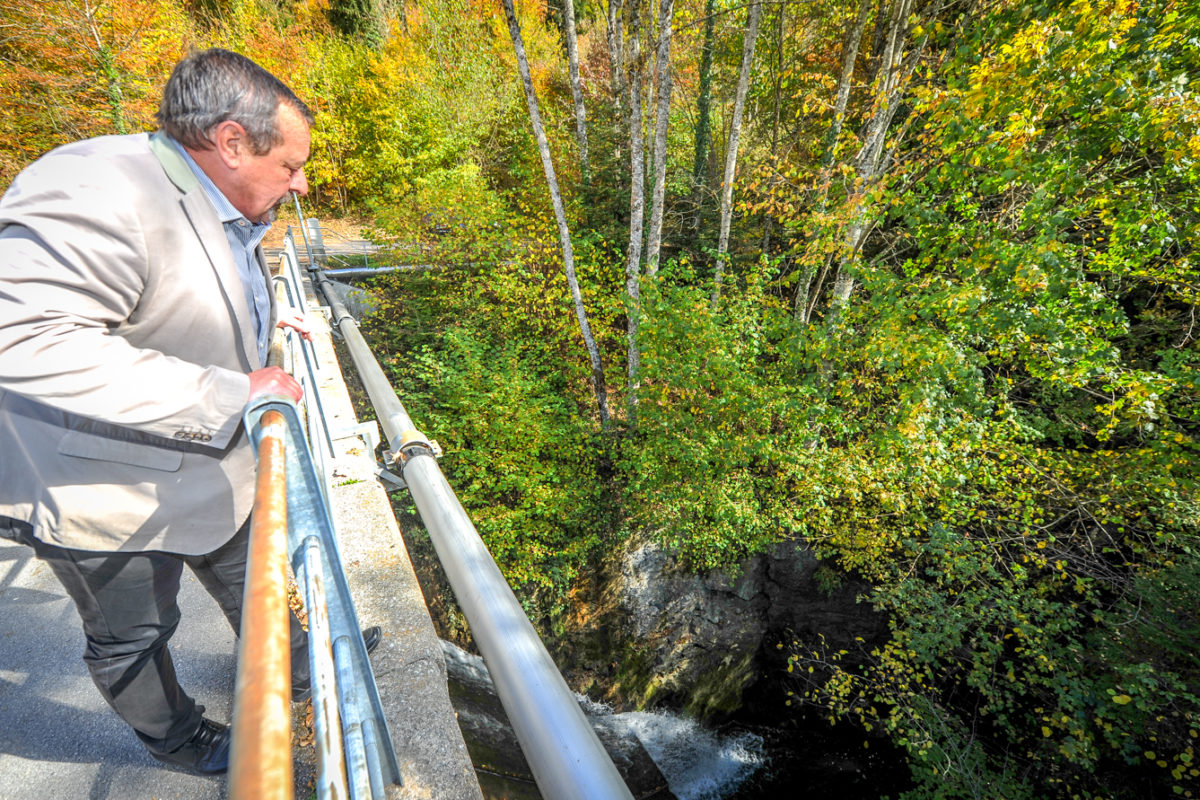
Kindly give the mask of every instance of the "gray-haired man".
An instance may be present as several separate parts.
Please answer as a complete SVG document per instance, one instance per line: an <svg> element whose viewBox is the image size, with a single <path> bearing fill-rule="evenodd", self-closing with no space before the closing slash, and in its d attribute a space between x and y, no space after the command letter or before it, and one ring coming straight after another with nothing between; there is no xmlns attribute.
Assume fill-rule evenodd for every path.
<svg viewBox="0 0 1200 800"><path fill-rule="evenodd" d="M288 87L247 58L217 49L192 54L175 66L158 113L159 134L103 137L60 147L23 170L0 202L0 528L34 548L76 603L86 635L85 661L100 692L155 757L170 765L204 773L224 772L228 761L229 729L202 716L203 709L178 686L167 644L180 618L176 597L184 564L192 569L238 630L255 459L239 419L246 400L268 393L300 398L297 382L278 368L264 366L271 333L278 323L308 333L298 314L278 315L260 246L276 207L294 191L305 194L311 113ZM307 695L307 658L303 632L293 619L294 696Z"/></svg>

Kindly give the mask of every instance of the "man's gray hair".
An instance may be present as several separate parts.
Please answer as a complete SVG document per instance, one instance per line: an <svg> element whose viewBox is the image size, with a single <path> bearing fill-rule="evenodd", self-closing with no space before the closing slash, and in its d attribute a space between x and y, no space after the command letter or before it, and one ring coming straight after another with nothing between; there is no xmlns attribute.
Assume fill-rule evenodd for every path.
<svg viewBox="0 0 1200 800"><path fill-rule="evenodd" d="M176 65L166 85L156 118L163 131L187 147L198 150L212 149L210 134L215 126L228 120L237 122L246 132L252 152L261 156L284 141L277 123L277 112L281 103L286 103L298 111L311 126L313 113L283 82L248 58L227 50L213 48L191 53Z"/></svg>

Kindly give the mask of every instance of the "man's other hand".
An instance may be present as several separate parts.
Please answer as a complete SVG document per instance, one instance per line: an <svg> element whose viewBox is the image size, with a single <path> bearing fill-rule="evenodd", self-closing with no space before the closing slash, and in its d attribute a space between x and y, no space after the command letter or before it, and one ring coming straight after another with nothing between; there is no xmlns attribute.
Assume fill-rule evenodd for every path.
<svg viewBox="0 0 1200 800"><path fill-rule="evenodd" d="M298 382L291 375L275 365L250 372L250 388L248 400L253 400L263 396L272 394L287 396L297 403L301 399L303 392Z"/></svg>
<svg viewBox="0 0 1200 800"><path fill-rule="evenodd" d="M294 309L281 309L277 322L277 328L294 330L298 333L306 340L311 341L313 336L313 331L306 317L300 312Z"/></svg>

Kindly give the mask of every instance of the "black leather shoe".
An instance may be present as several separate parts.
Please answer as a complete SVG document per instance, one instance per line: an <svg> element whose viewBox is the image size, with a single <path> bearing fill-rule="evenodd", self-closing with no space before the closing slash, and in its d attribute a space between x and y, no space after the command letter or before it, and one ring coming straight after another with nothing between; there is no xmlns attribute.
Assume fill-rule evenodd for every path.
<svg viewBox="0 0 1200 800"><path fill-rule="evenodd" d="M156 759L174 769L201 774L224 774L228 768L231 733L229 727L206 718L202 718L199 728L185 744L171 753L158 753L151 751L151 755Z"/></svg>
<svg viewBox="0 0 1200 800"><path fill-rule="evenodd" d="M376 625L362 630L363 641L368 655L376 649L382 638L382 628ZM293 681L292 690L292 702L303 702L309 700L312 693L310 680L306 679L302 682Z"/></svg>

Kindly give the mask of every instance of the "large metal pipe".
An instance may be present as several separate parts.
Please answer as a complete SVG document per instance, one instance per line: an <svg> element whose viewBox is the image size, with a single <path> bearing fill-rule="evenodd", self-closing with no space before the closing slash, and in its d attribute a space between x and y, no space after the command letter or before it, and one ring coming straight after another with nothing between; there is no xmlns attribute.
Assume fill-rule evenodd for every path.
<svg viewBox="0 0 1200 800"><path fill-rule="evenodd" d="M289 615L287 596L287 515L286 464L283 415L273 411L264 414L262 436L258 450L258 469L255 501L253 507L237 671L230 776L230 796L235 800L293 800L290 699L291 685Z"/></svg>
<svg viewBox="0 0 1200 800"><path fill-rule="evenodd" d="M415 442L425 442L425 438L416 428L360 331L357 322L347 310L329 281L321 271L315 271L312 276L314 282L324 297L331 311L331 321L344 339L353 361L374 408L380 424L393 452L400 453L406 447Z"/></svg>
<svg viewBox="0 0 1200 800"><path fill-rule="evenodd" d="M404 463L404 477L489 671L542 795L555 800L603 800L633 797L571 692L432 455L414 454Z"/></svg>

